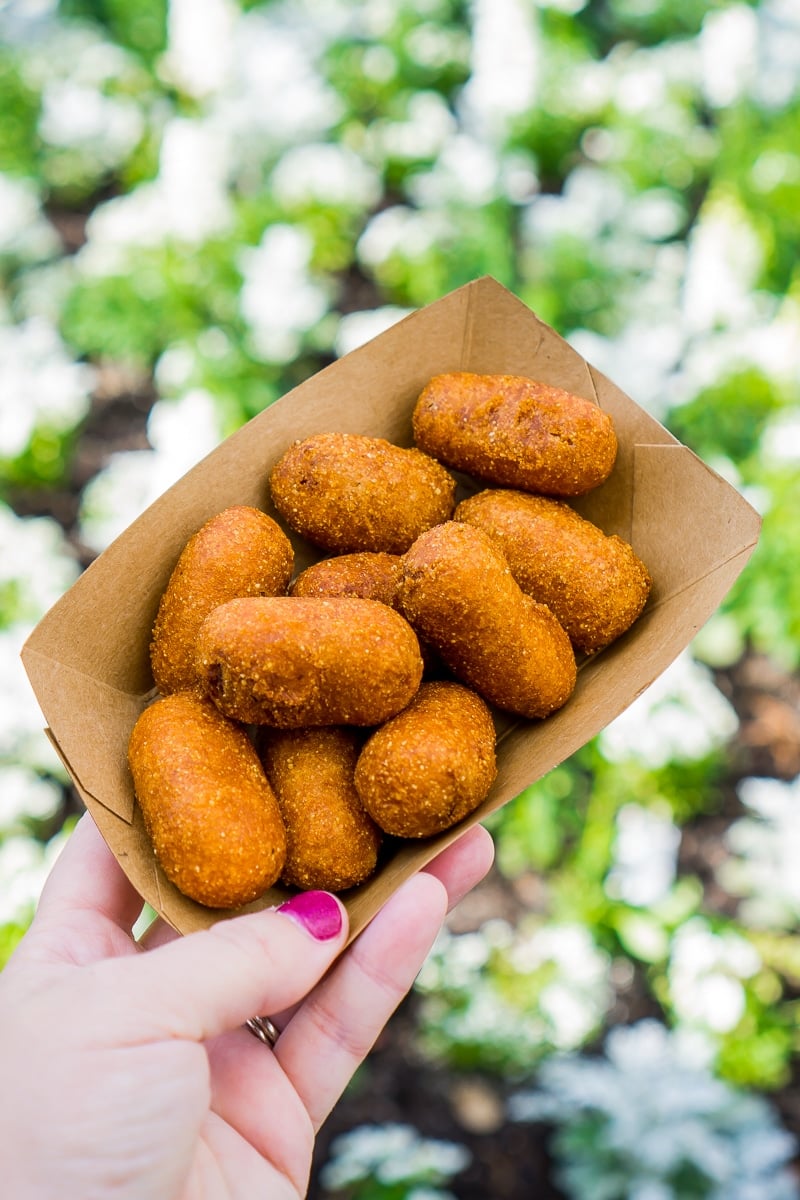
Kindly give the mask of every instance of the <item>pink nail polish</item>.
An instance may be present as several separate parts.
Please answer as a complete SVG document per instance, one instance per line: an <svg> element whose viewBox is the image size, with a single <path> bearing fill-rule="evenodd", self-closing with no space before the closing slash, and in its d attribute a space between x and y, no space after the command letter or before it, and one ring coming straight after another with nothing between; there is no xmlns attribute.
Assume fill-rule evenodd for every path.
<svg viewBox="0 0 800 1200"><path fill-rule="evenodd" d="M309 891L299 893L279 906L277 910L289 916L317 940L324 941L335 937L340 933L342 926L342 913L339 903L330 893L323 891Z"/></svg>

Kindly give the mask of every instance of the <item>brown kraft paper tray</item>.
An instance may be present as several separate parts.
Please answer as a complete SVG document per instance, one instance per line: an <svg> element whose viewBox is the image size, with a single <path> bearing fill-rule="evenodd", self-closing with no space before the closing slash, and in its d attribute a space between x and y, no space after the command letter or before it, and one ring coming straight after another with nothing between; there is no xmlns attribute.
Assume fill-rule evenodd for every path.
<svg viewBox="0 0 800 1200"><path fill-rule="evenodd" d="M249 504L271 513L267 477L291 442L325 430L380 436L403 446L412 444L411 415L417 397L431 376L456 370L524 375L564 388L599 404L612 415L621 448L610 480L575 503L583 515L630 542L651 571L654 587L643 615L627 634L596 656L581 663L576 690L565 707L542 722L500 719L497 778L483 806L456 827L434 838L400 844L369 881L343 895L355 937L397 887L472 824L480 821L581 747L636 699L687 645L724 598L756 546L761 519L748 503L728 484L494 280L485 276L426 306L297 387L236 432L166 492L97 559L39 623L23 648L23 661L48 725L47 733L111 849L137 890L167 922L184 934L232 914L206 909L177 892L156 863L133 792L125 751L134 722L154 695L149 659L150 634L159 599L185 542L206 520L232 504ZM300 539L295 539L298 571L321 554ZM287 892L274 887L246 910L278 904Z"/></svg>

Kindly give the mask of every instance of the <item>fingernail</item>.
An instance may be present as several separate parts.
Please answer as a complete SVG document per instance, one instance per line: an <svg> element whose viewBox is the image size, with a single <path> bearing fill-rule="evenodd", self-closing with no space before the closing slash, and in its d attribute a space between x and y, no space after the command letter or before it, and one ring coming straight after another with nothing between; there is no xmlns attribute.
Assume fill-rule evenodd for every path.
<svg viewBox="0 0 800 1200"><path fill-rule="evenodd" d="M299 893L279 906L277 910L289 916L317 940L324 941L336 937L342 929L342 912L339 903L330 893L323 891L310 891Z"/></svg>

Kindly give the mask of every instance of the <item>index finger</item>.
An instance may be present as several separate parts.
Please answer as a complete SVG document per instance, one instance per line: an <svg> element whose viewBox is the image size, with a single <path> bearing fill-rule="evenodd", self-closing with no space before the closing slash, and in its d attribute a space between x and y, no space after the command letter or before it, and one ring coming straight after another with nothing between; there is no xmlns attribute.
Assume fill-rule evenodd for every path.
<svg viewBox="0 0 800 1200"><path fill-rule="evenodd" d="M472 828L432 862L426 870L411 878L396 892L312 993L297 1009L275 1045L276 1056L306 1106L316 1129L320 1126L414 980L440 928L447 909L484 876L492 863L492 838L479 826Z"/></svg>

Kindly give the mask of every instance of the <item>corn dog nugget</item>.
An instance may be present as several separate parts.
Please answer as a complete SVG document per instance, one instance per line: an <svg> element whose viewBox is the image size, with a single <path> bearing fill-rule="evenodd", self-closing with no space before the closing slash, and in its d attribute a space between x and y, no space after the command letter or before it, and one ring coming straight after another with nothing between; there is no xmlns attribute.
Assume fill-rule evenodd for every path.
<svg viewBox="0 0 800 1200"><path fill-rule="evenodd" d="M576 682L576 662L570 639L551 611L524 594L512 576L507 561L496 543L482 531L464 523L447 522L421 535L404 557L404 573L400 589L400 608L421 637L430 642L453 673L496 707L530 718L542 718L562 706L572 693Z"/></svg>
<svg viewBox="0 0 800 1200"><path fill-rule="evenodd" d="M198 687L194 656L195 641L202 621L215 607L235 597L278 594L286 592L293 570L293 551L289 539L267 514L248 506L232 506L209 520L189 541L180 555L161 600L152 633L151 662L155 682L162 695Z"/></svg>
<svg viewBox="0 0 800 1200"><path fill-rule="evenodd" d="M418 640L408 623L398 612L375 600L345 597L276 597L233 600L217 608L202 625L197 644L197 665L207 693L225 715L244 722L290 728L326 725L377 725L408 704L420 684L422 669Z"/></svg>
<svg viewBox="0 0 800 1200"><path fill-rule="evenodd" d="M345 890L362 882L375 871L382 833L362 805L354 785L354 772L360 749L360 739L354 731L337 727L296 730L268 730L262 727L258 742L259 753L269 781L274 790L287 831L287 854L282 876L283 883L303 889Z"/></svg>
<svg viewBox="0 0 800 1200"><path fill-rule="evenodd" d="M165 873L181 892L203 905L218 908L236 907L256 899L281 876L286 852L286 836L278 806L255 751L245 732L222 716L211 702L192 693L177 693L156 701L141 714L130 737L128 756L136 794L157 858Z"/></svg>
<svg viewBox="0 0 800 1200"><path fill-rule="evenodd" d="M525 592L552 610L578 649L595 652L619 637L640 616L652 583L647 569L627 542L615 535L609 536L562 501L508 490L483 491L459 504L453 518L476 526L497 541L507 559L513 576Z"/></svg>
<svg viewBox="0 0 800 1200"><path fill-rule="evenodd" d="M424 683L408 707L371 735L360 754L355 772L355 785L366 809L385 833L408 838L426 837L449 828L476 808L486 796L496 774L494 726L487 706L474 692L453 682Z"/></svg>
<svg viewBox="0 0 800 1200"><path fill-rule="evenodd" d="M581 495L602 483L609 475L616 459L617 441L610 416L597 405L560 388L518 376L454 372L434 377L421 393L413 414L414 439L421 449L448 466L462 470L490 482L543 494L566 496Z"/></svg>
<svg viewBox="0 0 800 1200"><path fill-rule="evenodd" d="M298 575L290 587L290 594L297 597L310 596L350 596L376 600L395 607L397 591L402 573L401 556L380 552L359 552L320 560Z"/></svg>
<svg viewBox="0 0 800 1200"><path fill-rule="evenodd" d="M312 542L335 553L365 551L403 553L420 533L451 516L454 505L455 481L441 465L417 449L404 449L383 439L344 433L320 433L292 445L273 469L269 482L274 505L289 526Z"/></svg>

